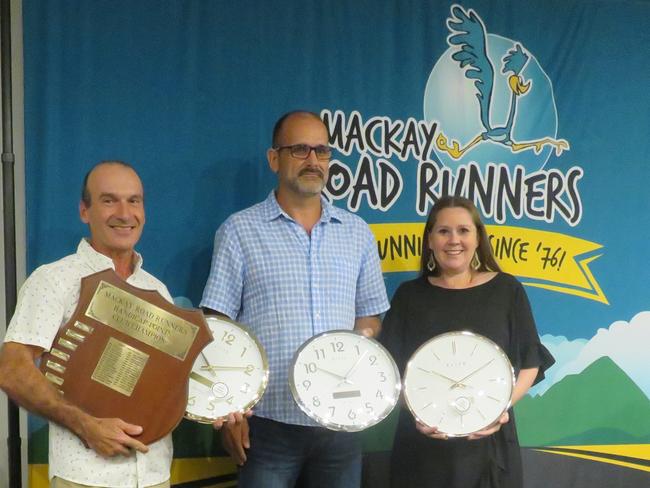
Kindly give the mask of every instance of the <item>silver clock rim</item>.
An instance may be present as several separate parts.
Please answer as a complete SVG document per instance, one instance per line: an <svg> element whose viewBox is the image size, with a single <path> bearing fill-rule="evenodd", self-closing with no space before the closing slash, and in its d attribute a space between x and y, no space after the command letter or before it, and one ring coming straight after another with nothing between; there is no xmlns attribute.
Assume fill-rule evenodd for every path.
<svg viewBox="0 0 650 488"><path fill-rule="evenodd" d="M313 336L304 342L296 351L290 365L289 374L289 384L291 392L295 402L306 415L324 427L334 431L347 432L358 432L364 430L377 424L383 420L393 411L399 400L400 394L402 387L400 374L394 359L385 347L374 338L370 338L353 330L343 329L334 329L336 330L325 331ZM388 358L392 367L396 381L392 388L394 391L394 401L388 404L386 408L380 414L375 416L368 422L353 426L328 421L319 415L315 414L302 400L295 384L294 372L297 361L304 349L315 341L333 335L340 335L342 334L350 335L370 342Z"/></svg>
<svg viewBox="0 0 650 488"><path fill-rule="evenodd" d="M490 339L480 334L467 330L453 331L442 333L431 338L419 346L409 359L405 369L403 381L403 389L405 402L409 410L417 422L429 427L432 427L425 422L416 412L414 407L409 399L407 392L408 373L413 360L419 352L431 343L447 336L471 336L481 341L486 342L496 349L497 353L505 360L511 374L509 383L510 389L510 398L506 405L496 417L486 424L485 428L492 424L502 416L512 405L512 396L516 380L514 369L508 357L499 345ZM458 438L467 437L483 429L479 429L468 433L457 433L440 430L438 432L449 437Z"/></svg>
<svg viewBox="0 0 650 488"><path fill-rule="evenodd" d="M239 409L234 410L225 415L213 417L202 416L191 413L186 410L183 418L203 424L211 424L218 420L227 418L230 413L243 413L252 408L260 401L267 387L269 379L269 368L268 357L262 344L254 333L246 326L227 317L219 315L205 315L206 322L225 322L240 329L243 333L249 337L257 347L261 357L264 374L254 397ZM187 387L189 396L189 390L190 378L188 377Z"/></svg>

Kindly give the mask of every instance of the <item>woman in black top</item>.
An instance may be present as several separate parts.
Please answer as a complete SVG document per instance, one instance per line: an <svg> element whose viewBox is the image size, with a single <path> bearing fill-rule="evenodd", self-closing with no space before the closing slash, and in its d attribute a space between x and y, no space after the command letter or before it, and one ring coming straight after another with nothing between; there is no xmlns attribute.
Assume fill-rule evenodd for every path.
<svg viewBox="0 0 650 488"><path fill-rule="evenodd" d="M452 330L468 330L488 337L504 350L513 365L517 377L512 399L513 404L523 397L531 386L544 377L543 372L555 361L540 341L525 290L515 278L500 271L493 255L485 228L472 201L458 197L444 197L432 208L424 230L420 278L402 284L396 292L383 323L382 341L393 355L402 373L408 360L418 347L432 337ZM522 488L523 482L520 452L512 409L504 413L495 424L467 438L448 438L435 428L417 424L408 410L402 408L396 432L391 460L391 487L486 488Z"/></svg>

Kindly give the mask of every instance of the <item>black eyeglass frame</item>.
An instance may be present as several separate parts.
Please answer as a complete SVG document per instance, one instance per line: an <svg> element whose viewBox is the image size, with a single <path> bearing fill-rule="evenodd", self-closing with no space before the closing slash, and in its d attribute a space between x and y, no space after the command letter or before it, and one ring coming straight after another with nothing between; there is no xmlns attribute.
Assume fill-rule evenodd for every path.
<svg viewBox="0 0 650 488"><path fill-rule="evenodd" d="M291 145L287 145L283 146L272 147L273 150L278 151L285 149L289 149L291 154L295 158L303 160L309 158L312 151L315 153L317 159L323 161L330 160L332 153L332 148L327 145L319 145L313 146L306 144L295 144ZM294 152L300 148L309 148L309 150L305 156L296 155ZM327 149L327 154L319 154L318 150Z"/></svg>

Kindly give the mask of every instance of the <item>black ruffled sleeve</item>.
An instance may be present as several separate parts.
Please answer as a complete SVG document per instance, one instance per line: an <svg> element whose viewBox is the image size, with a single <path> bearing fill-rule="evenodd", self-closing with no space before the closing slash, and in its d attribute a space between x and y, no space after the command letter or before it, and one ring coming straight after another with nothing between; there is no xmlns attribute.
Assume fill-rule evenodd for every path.
<svg viewBox="0 0 650 488"><path fill-rule="evenodd" d="M541 343L533 316L529 301L523 286L517 281L515 292L513 316L514 338L515 336L514 347L514 367L518 370L538 367L539 369L537 376L534 382L534 385L544 379L544 372L554 364L555 360L546 347Z"/></svg>

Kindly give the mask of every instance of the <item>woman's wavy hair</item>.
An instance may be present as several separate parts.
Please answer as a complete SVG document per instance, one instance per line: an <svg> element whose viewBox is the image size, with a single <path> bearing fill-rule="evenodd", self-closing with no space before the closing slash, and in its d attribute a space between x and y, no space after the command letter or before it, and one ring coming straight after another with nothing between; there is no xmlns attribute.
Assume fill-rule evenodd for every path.
<svg viewBox="0 0 650 488"><path fill-rule="evenodd" d="M433 254L428 245L428 237L436 222L437 216L440 211L447 208L454 208L458 207L463 208L469 212L475 225L477 230L478 242L477 254L480 261L480 265L476 271L501 271L501 270L494 256L489 240L485 226L481 220L478 210L472 201L466 198L458 196L444 196L437 201L430 211L423 233L421 255L421 262L420 271L422 276L440 276L440 267L436 260L435 270L431 271L427 268L427 263L429 259Z"/></svg>

